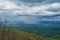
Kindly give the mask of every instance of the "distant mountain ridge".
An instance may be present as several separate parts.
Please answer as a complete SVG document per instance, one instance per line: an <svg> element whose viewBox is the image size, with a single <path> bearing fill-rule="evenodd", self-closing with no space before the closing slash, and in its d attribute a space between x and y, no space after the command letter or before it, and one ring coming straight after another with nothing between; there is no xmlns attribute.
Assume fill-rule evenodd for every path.
<svg viewBox="0 0 60 40"><path fill-rule="evenodd" d="M38 25L39 24L54 24L59 25L60 23L60 21L39 21ZM8 21L7 24L28 24L30 23L26 23L19 21ZM35 24L36 24L36 23L35 22Z"/></svg>

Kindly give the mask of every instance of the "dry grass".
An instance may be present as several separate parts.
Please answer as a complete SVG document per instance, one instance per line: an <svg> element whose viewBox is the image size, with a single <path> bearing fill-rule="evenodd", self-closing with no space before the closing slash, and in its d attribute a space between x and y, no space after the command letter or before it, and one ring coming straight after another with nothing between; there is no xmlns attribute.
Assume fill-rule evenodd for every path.
<svg viewBox="0 0 60 40"><path fill-rule="evenodd" d="M13 28L0 28L0 40L52 40L50 39L45 38L32 34L31 34L17 30Z"/></svg>

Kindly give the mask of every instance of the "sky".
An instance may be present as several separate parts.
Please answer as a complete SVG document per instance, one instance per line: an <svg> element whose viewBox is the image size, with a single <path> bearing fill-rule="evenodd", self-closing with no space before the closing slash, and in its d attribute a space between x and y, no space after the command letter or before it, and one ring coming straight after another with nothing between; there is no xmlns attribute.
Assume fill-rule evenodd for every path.
<svg viewBox="0 0 60 40"><path fill-rule="evenodd" d="M18 21L31 24L39 23L39 21L60 21L60 0L0 0L0 16L3 20L5 18L9 21Z"/></svg>

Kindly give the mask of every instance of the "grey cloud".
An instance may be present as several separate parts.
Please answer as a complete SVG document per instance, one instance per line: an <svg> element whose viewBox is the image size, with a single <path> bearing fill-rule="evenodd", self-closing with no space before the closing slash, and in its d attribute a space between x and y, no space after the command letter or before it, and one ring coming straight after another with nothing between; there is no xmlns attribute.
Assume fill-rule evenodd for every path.
<svg viewBox="0 0 60 40"><path fill-rule="evenodd" d="M18 5L21 5L21 3L25 5L31 6L38 5L44 4L42 5L47 4L56 3L60 3L60 0L7 0L15 3Z"/></svg>
<svg viewBox="0 0 60 40"><path fill-rule="evenodd" d="M31 7L31 6L35 6L39 5L44 1L46 0L7 0L10 1L18 5L24 4L25 5Z"/></svg>
<svg viewBox="0 0 60 40"><path fill-rule="evenodd" d="M6 19L5 18L9 21L19 21L30 24L37 24L38 22L38 18L35 16L31 16L33 15L28 16L24 15L26 16L22 15L20 16L19 14L15 15L14 16L13 12L9 11L1 11L0 16L2 19Z"/></svg>
<svg viewBox="0 0 60 40"><path fill-rule="evenodd" d="M58 13L60 11L60 8L57 7L57 8L53 8L51 7L52 4L49 4L49 3L55 3L56 1L57 3L60 2L59 0L34 0L32 1L32 0L17 0L15 1L15 0L11 0L9 1L11 3L11 2L15 4L18 4L18 5L16 5L19 10L20 7L22 7L22 12L21 13L24 14L24 13L31 14L32 15L32 10L34 13L38 13L39 17L37 17L37 15L36 16L20 16L20 12L21 10L18 12L18 10L17 9L16 16L15 13L13 11L8 11L8 10L5 11L5 10L2 11L2 9L0 9L0 11L2 11L0 15L2 16L2 18L6 17L8 20L10 20L10 21L23 21L24 23L30 23L30 24L38 23L38 21L45 20L47 21L47 20L57 20L57 19L53 19L54 17L57 17L52 15L57 15L57 14L60 14L60 13ZM29 12L28 13L24 11L24 9ZM13 7L15 9L14 6L11 6L11 9ZM45 4L48 4L48 5L45 5ZM29 7L29 6L32 6L32 7ZM39 11L39 10L42 10L42 11ZM46 16L46 17L43 17L43 16ZM22 4L23 6L21 6ZM38 3L36 4L36 3ZM8 4L8 5L10 5ZM40 4L42 4L40 5ZM27 6L27 5L29 5ZM39 5L37 6L37 5ZM50 7L49 6L50 5ZM24 6L26 6L24 7ZM46 8L46 7L48 7ZM44 14L42 15L42 14ZM48 16L50 16L48 17ZM24 5L23 4L24 4ZM43 5L43 6L42 6ZM10 7L10 6L9 6ZM19 7L19 8L18 7ZM27 8L26 7L27 7ZM25 8L26 8L26 9ZM35 9L36 8L36 9ZM40 8L40 9L39 9ZM27 9L27 10L26 9ZM31 12L31 13L30 13ZM39 14L40 14L40 15ZM40 17L40 18L39 18Z"/></svg>

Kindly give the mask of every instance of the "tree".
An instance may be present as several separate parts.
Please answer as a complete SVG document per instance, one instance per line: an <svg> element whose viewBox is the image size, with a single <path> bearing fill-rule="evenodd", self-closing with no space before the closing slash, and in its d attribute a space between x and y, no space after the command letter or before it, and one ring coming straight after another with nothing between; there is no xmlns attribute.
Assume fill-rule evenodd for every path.
<svg viewBox="0 0 60 40"><path fill-rule="evenodd" d="M5 18L3 23L4 25L4 27L8 27L7 24L7 19Z"/></svg>
<svg viewBox="0 0 60 40"><path fill-rule="evenodd" d="M0 16L0 27L4 26L3 25L2 18Z"/></svg>

